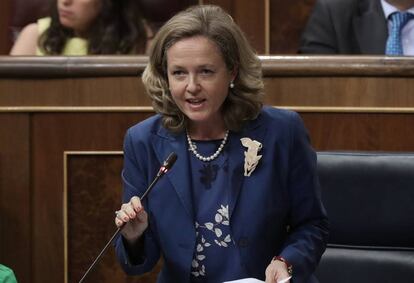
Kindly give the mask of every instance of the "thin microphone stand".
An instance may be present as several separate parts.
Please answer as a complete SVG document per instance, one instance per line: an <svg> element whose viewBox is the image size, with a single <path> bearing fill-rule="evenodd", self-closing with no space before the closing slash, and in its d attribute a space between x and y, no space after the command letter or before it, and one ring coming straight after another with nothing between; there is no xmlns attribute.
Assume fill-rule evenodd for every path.
<svg viewBox="0 0 414 283"><path fill-rule="evenodd" d="M155 178L141 197L140 199L141 201L145 199L145 198L151 190L161 177L165 175L169 170L175 162L177 158L177 156L173 151L167 158L160 169ZM99 261L110 245L120 232L122 230L126 223L124 223L119 227L117 229L105 246L101 251L94 261L87 270L82 277L79 282L80 283L84 282L85 279L90 272Z"/></svg>

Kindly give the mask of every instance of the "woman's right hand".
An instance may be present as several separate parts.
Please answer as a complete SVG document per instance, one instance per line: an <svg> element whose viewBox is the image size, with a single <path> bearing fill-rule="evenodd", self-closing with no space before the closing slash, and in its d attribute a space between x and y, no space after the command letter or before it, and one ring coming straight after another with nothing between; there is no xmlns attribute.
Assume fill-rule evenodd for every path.
<svg viewBox="0 0 414 283"><path fill-rule="evenodd" d="M148 216L142 205L139 197L135 196L130 199L131 200L127 203L122 204L121 209L116 212L115 223L118 228L124 225L120 232L127 241L132 244L138 240L142 235L148 226Z"/></svg>

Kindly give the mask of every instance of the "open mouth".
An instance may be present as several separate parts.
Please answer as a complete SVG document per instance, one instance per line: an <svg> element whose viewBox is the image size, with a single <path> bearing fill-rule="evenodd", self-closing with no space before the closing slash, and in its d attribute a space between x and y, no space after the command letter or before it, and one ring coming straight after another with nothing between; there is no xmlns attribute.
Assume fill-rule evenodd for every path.
<svg viewBox="0 0 414 283"><path fill-rule="evenodd" d="M186 102L192 105L196 106L200 105L207 100L203 99L186 99Z"/></svg>

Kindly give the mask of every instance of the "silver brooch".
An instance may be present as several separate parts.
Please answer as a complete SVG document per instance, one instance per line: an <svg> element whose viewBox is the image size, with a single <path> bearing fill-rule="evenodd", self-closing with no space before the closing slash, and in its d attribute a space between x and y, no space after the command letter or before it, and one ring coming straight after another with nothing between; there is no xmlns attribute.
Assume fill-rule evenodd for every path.
<svg viewBox="0 0 414 283"><path fill-rule="evenodd" d="M263 145L259 142L255 140L251 140L251 139L246 137L240 139L243 146L247 147L247 151L244 152L245 157L244 168L244 176L250 176L251 174L255 169L258 163L262 156L263 155L258 155L258 153L261 149Z"/></svg>

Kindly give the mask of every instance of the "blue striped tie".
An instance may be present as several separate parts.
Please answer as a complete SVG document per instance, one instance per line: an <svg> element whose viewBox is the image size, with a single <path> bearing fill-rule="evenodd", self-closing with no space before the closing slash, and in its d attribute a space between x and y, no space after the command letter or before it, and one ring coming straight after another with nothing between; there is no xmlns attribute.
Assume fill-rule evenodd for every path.
<svg viewBox="0 0 414 283"><path fill-rule="evenodd" d="M391 30L387 40L386 47L386 55L403 55L403 50L401 36L401 31L405 24L414 17L414 15L410 13L404 12L394 12L389 17L391 21Z"/></svg>

